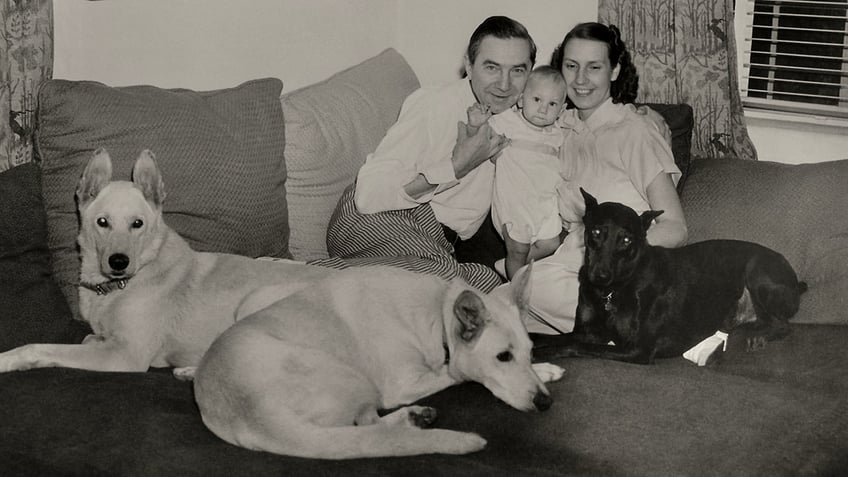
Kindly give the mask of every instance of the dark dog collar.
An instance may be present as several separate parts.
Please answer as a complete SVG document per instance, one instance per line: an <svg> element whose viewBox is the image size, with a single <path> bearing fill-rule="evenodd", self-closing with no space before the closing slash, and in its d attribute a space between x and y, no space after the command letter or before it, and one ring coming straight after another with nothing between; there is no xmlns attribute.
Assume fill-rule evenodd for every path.
<svg viewBox="0 0 848 477"><path fill-rule="evenodd" d="M614 294L614 291L610 290L607 294L602 294L603 306L605 311L610 311L614 310L615 306L612 302Z"/></svg>
<svg viewBox="0 0 848 477"><path fill-rule="evenodd" d="M81 282L80 286L96 292L97 295L105 295L116 290L123 290L127 285L129 278L122 278L120 279L115 279L95 284L85 282Z"/></svg>

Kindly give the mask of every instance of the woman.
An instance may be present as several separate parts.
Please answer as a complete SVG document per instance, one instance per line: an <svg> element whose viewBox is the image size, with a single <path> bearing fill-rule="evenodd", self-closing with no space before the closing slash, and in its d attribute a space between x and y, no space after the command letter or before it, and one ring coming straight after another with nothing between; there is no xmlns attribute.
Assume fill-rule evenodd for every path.
<svg viewBox="0 0 848 477"><path fill-rule="evenodd" d="M633 105L638 87L638 75L618 29L598 23L582 23L573 28L553 54L551 65L561 70L566 80L568 101L574 106L563 115L562 125L565 129L565 141L560 153L560 172L565 182L559 190L560 210L564 226L570 232L555 254L537 262L533 267L531 308L537 317L527 320L528 331L547 334L572 331L578 296L577 274L583 261L583 232L581 223L584 209L581 187L597 198L599 202L612 201L624 203L640 213L651 209L664 211L648 229L648 243L669 247L683 246L687 237L687 227L675 185L681 174L675 165L668 140L663 136L667 127L654 119L654 114L639 114Z"/></svg>

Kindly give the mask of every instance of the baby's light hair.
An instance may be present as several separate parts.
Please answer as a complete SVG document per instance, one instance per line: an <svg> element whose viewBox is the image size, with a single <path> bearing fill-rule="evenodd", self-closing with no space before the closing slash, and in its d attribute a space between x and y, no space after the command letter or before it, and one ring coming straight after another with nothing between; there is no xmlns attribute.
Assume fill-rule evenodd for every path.
<svg viewBox="0 0 848 477"><path fill-rule="evenodd" d="M533 69L530 74L530 78L537 76L541 78L551 79L558 83L565 85L565 80L561 72L557 69L549 65L540 65Z"/></svg>
<svg viewBox="0 0 848 477"><path fill-rule="evenodd" d="M526 85L528 85L533 81L545 80L550 81L555 84L562 87L564 95L566 88L566 83L562 72L551 66L547 65L542 65L533 69L528 77Z"/></svg>

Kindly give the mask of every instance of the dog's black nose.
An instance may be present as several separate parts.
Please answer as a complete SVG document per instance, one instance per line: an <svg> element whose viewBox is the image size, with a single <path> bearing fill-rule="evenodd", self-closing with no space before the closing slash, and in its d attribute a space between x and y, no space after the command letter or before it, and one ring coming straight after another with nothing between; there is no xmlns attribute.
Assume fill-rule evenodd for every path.
<svg viewBox="0 0 848 477"><path fill-rule="evenodd" d="M553 401L551 397L547 394L540 392L535 395L533 402L536 409L540 411L544 411L548 410L551 406Z"/></svg>
<svg viewBox="0 0 848 477"><path fill-rule="evenodd" d="M124 254L114 254L109 257L108 262L111 268L116 271L122 271L126 269L129 264L129 257Z"/></svg>

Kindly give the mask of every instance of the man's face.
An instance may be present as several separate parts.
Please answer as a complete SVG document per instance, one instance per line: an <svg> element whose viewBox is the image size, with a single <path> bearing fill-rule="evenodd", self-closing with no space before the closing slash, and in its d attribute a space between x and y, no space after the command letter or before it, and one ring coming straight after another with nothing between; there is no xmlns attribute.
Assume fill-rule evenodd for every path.
<svg viewBox="0 0 848 477"><path fill-rule="evenodd" d="M466 56L465 61L466 72L470 79L472 88L478 102L489 107L492 113L496 114L508 109L515 105L525 85L529 71L532 67L530 56L530 47L528 41L518 38L502 39L488 35L481 42L475 61L472 65Z"/></svg>

